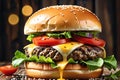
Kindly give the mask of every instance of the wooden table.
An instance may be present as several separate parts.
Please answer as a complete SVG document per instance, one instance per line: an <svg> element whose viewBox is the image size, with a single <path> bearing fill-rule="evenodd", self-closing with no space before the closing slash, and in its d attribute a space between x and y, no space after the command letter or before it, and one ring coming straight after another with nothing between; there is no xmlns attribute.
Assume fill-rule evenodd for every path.
<svg viewBox="0 0 120 80"><path fill-rule="evenodd" d="M14 75L10 76L6 76L0 72L0 80L57 80L55 79L39 79L31 78L25 75L25 72L24 67L25 66L21 65ZM106 74L110 74L111 71L107 70L109 69L104 68L103 74L106 75ZM0 62L0 66L10 64L9 62ZM90 79L88 80L105 80L104 77L100 77L102 78ZM78 79L70 79L73 80L80 80ZM119 70L120 68L116 69ZM118 79L119 80L120 80L120 78ZM68 80L68 79L67 78L67 80Z"/></svg>

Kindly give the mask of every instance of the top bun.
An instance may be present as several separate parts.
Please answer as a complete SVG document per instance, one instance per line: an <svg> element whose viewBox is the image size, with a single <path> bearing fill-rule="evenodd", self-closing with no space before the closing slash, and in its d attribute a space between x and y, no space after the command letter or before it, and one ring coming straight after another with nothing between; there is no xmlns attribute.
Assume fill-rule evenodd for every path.
<svg viewBox="0 0 120 80"><path fill-rule="evenodd" d="M30 16L25 25L24 30L24 34L28 35L32 33L39 32L45 32L62 31L97 31L101 32L101 24L97 16L94 14L89 10L80 6L70 5L61 5L57 6L52 6L39 10L36 12L31 16Z"/></svg>

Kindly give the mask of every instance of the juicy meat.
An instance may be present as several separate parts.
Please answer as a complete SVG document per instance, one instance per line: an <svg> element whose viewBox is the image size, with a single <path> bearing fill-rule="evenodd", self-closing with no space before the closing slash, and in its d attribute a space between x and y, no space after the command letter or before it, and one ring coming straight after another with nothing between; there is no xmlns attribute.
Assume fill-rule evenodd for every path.
<svg viewBox="0 0 120 80"><path fill-rule="evenodd" d="M41 46L34 48L32 52L32 55L42 56L49 57L53 59L53 61L62 61L63 59L62 55L59 53L61 52L59 52L55 49L51 47L39 47ZM29 55L26 47L25 52L28 56Z"/></svg>
<svg viewBox="0 0 120 80"><path fill-rule="evenodd" d="M104 56L104 50L102 48L94 46L87 45L83 45L83 46L77 48L73 51L67 56L67 59L72 58L76 61L85 60L92 60L99 57L103 58ZM61 52L59 52L55 49L51 47L39 47L41 46L34 48L33 52L32 50L32 55L42 56L49 57L53 59L53 61L57 61L55 62L59 61L62 61L63 59L62 55L59 53ZM27 50L28 50L26 47L25 52L29 57L29 55Z"/></svg>
<svg viewBox="0 0 120 80"><path fill-rule="evenodd" d="M101 48L94 46L84 45L80 47L79 47L73 51L73 52L69 54L67 58L70 59L68 58L72 58L76 61L85 60L92 60L96 58L103 58L104 56L104 50Z"/></svg>

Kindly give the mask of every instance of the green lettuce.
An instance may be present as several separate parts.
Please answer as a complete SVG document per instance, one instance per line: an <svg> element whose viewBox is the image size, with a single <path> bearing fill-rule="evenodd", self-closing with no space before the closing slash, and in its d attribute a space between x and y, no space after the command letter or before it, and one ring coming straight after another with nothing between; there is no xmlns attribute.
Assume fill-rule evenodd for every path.
<svg viewBox="0 0 120 80"><path fill-rule="evenodd" d="M117 62L114 56L114 55L110 56L109 56L103 59L102 58L98 58L93 60L83 61L75 61L74 59L70 58L68 61L68 63L73 64L84 64L91 70L95 70L95 69L103 67L103 66L111 70L112 69L116 70L117 66ZM47 63L51 64L51 67L54 68L58 68L57 64L49 57L47 57L47 58L43 56L39 56L39 57L35 55L34 55L30 57L28 57L23 53L17 50L15 53L15 55L12 60L12 65L15 67L17 67L24 62L34 62L43 63ZM114 73L112 73L104 78L108 79L117 80L118 78L119 76L120 78L120 70Z"/></svg>
<svg viewBox="0 0 120 80"><path fill-rule="evenodd" d="M71 32L69 31L64 31L66 32L61 32L57 33L59 32L50 33L46 33L47 36L57 38L62 38L63 37L68 38L72 38Z"/></svg>
<svg viewBox="0 0 120 80"><path fill-rule="evenodd" d="M39 56L39 57L35 55L34 55L30 57L28 57L23 53L17 50L15 53L15 55L12 60L12 65L15 67L17 67L24 62L34 62L45 63L49 63L53 65L54 65L54 68L56 64L55 63L50 57L47 57L47 58L43 56Z"/></svg>
<svg viewBox="0 0 120 80"><path fill-rule="evenodd" d="M93 32L80 31L66 31L62 32L43 32L45 33L41 32L37 33L33 33L29 35L28 34L27 40L31 42L32 42L32 40L33 38L44 34L45 35L49 36L48 37L61 38L72 38L72 34L74 34L85 37L92 36L93 37L97 37L97 36L99 32L91 31Z"/></svg>
<svg viewBox="0 0 120 80"><path fill-rule="evenodd" d="M104 62L102 58L98 58L94 60L82 61L82 62L86 64L90 70L94 70L99 68L102 67Z"/></svg>
<svg viewBox="0 0 120 80"><path fill-rule="evenodd" d="M52 64L52 66L57 64L49 57L47 57L47 58L43 56L39 56L39 57L35 55L34 55L30 57L28 57L23 53L17 50L15 53L15 55L12 60L12 65L16 67L20 65L21 64L26 61L27 62L32 62L33 60L33 62L48 63ZM102 58L98 58L93 60L84 61L80 61L80 64L83 63L87 65L90 70L94 70L103 66L104 66L109 69L114 69L114 71L117 67L117 62L114 56L114 55L110 56L109 56L103 59ZM71 57L68 61L68 63L78 63L78 61L74 61Z"/></svg>
<svg viewBox="0 0 120 80"><path fill-rule="evenodd" d="M76 61L72 58L70 58L69 60L68 58L68 63L73 64L75 64L79 62L77 61Z"/></svg>
<svg viewBox="0 0 120 80"><path fill-rule="evenodd" d="M74 34L85 37L97 37L99 32L93 31L89 32L85 31L87 32L81 31L77 31L79 32L74 32Z"/></svg>
<svg viewBox="0 0 120 80"><path fill-rule="evenodd" d="M112 56L108 56L108 57L104 59L104 66L108 68L108 69L112 69L111 68L115 70L116 70L117 66L117 62L115 57L114 56L113 54Z"/></svg>
<svg viewBox="0 0 120 80"><path fill-rule="evenodd" d="M35 33L33 34L28 35L27 40L31 42L32 42L32 40L33 38L42 34L44 33Z"/></svg>
<svg viewBox="0 0 120 80"><path fill-rule="evenodd" d="M75 59L70 58L68 61L68 63L76 64L75 63L83 64L87 65L87 66L90 70L94 70L98 68L101 68L103 66L111 70L112 69L114 69L114 71L117 67L117 61L114 56L115 55L110 55L112 56L109 56L103 59L104 58L97 58L93 60L83 61L78 61L80 62L73 60Z"/></svg>

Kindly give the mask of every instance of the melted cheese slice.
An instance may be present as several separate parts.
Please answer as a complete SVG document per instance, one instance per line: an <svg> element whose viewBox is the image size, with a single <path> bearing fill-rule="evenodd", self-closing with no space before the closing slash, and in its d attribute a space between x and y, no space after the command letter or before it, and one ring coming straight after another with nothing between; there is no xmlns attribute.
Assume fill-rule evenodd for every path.
<svg viewBox="0 0 120 80"><path fill-rule="evenodd" d="M24 49L27 48L28 48L28 53L30 57L32 56L32 52L34 48L39 47L34 44L28 44L30 45L26 45L24 48Z"/></svg>
<svg viewBox="0 0 120 80"><path fill-rule="evenodd" d="M79 47L83 45L83 44L76 42L68 42L70 43L60 44L62 45L53 46L53 48L59 51L63 57L63 61L57 63L58 67L59 65L60 78L57 80L65 80L63 77L63 73L64 69L68 63L67 58L68 55L74 50Z"/></svg>
<svg viewBox="0 0 120 80"><path fill-rule="evenodd" d="M52 47L60 52L62 56L66 55L70 55L68 54L70 53L77 48L83 45L83 44L76 42L69 42L64 44L53 46Z"/></svg>

